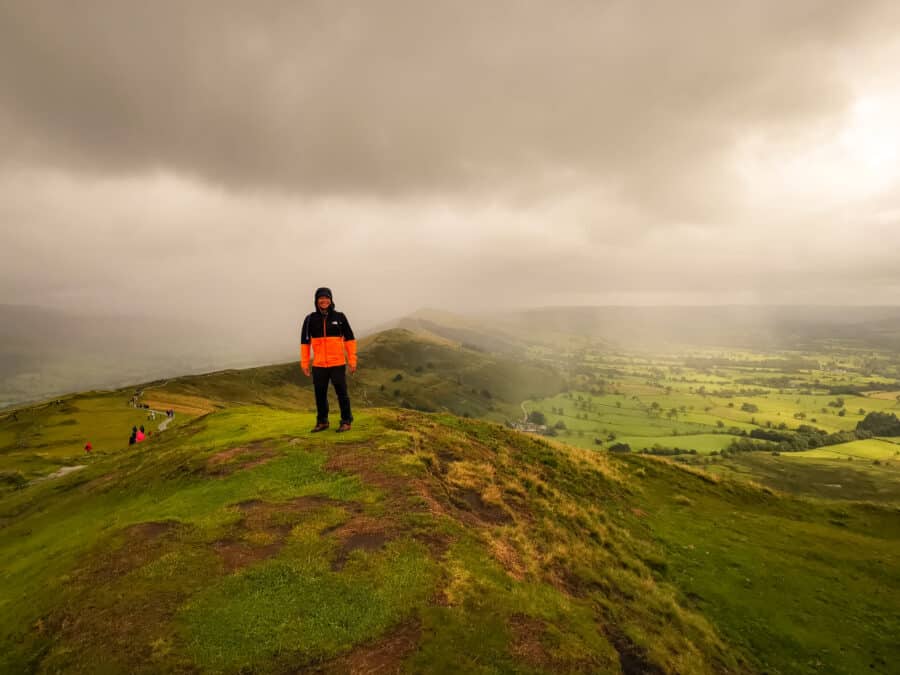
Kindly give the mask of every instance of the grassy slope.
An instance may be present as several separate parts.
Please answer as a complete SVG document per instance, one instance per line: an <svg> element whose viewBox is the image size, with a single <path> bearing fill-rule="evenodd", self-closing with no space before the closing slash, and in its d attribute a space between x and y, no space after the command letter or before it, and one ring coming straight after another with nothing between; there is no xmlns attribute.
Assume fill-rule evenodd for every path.
<svg viewBox="0 0 900 675"><path fill-rule="evenodd" d="M0 503L0 672L149 672L159 671L282 672L302 667L335 671L403 667L415 672L742 672L888 672L887 664L897 661L900 512L887 508L802 501L732 482L715 483L668 463L642 457L612 457L535 440L494 425L450 416L378 409L361 413L351 434L309 436L312 415L259 406L232 406L192 421L132 450L99 451L79 473L6 494Z"/></svg>
<svg viewBox="0 0 900 675"><path fill-rule="evenodd" d="M349 379L351 400L356 409L375 406L399 406L432 411L446 411L501 421L521 415L519 404L525 397L553 395L563 387L563 379L553 370L524 361L501 358L463 348L446 340L398 329L382 332L361 342L360 371ZM150 424L146 412L126 406L135 388L109 392L91 392L63 397L61 406L53 402L6 411L0 418L0 472L21 471L26 479L48 474L60 466L80 461L85 444L90 441L96 449L117 450L126 447L131 426L144 424L147 429L154 429L164 417ZM158 410L175 408L179 420L237 404L255 404L304 410L315 408L311 380L303 376L297 362L239 370L228 370L155 382L144 386L143 402Z"/></svg>
<svg viewBox="0 0 900 675"><path fill-rule="evenodd" d="M357 408L376 406L400 406L428 411L444 411L499 421L520 415L519 402L528 397L554 395L564 387L563 379L552 369L521 360L504 358L464 348L447 340L393 328L360 341L359 372L349 379L351 402ZM189 404L205 398L218 406L238 402L255 403L305 409L314 406L311 381L301 374L298 362L272 366L179 378L148 394L148 398L178 394Z"/></svg>
<svg viewBox="0 0 900 675"><path fill-rule="evenodd" d="M365 390L369 400L379 405L396 405L405 401L420 409L489 418L498 421L521 416L520 404L525 398L551 396L561 391L565 384L563 378L551 368L521 359L508 358L467 349L446 340L425 337L403 329L395 329L380 333L363 342L360 375L357 387ZM402 380L395 381L397 374L402 375Z"/></svg>

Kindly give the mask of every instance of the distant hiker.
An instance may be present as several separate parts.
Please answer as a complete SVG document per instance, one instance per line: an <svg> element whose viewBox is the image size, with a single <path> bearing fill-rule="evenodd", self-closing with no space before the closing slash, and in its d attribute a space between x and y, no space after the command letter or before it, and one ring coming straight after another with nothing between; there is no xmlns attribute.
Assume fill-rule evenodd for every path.
<svg viewBox="0 0 900 675"><path fill-rule="evenodd" d="M93 445L89 442L88 441L84 447L84 449L86 453L90 453L93 449Z"/></svg>
<svg viewBox="0 0 900 675"><path fill-rule="evenodd" d="M136 437L137 431L136 427L133 429L129 438L129 445L134 445L136 442Z"/></svg>
<svg viewBox="0 0 900 675"><path fill-rule="evenodd" d="M328 385L332 382L340 404L341 422L337 432L349 431L353 420L346 380L346 365L353 374L357 368L357 346L355 338L346 316L335 309L331 289L322 287L316 290L314 300L316 310L304 319L301 332L301 368L308 378L312 372L317 408L317 424L311 431L319 432L329 428ZM310 353L312 349L312 369L310 369Z"/></svg>
<svg viewBox="0 0 900 675"><path fill-rule="evenodd" d="M136 442L141 442L145 440L146 438L144 427L145 426L141 425L139 430L136 433Z"/></svg>

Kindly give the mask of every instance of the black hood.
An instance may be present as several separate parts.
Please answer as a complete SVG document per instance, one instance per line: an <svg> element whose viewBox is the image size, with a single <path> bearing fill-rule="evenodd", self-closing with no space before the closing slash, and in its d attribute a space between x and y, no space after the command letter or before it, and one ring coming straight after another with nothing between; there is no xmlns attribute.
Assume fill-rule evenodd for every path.
<svg viewBox="0 0 900 675"><path fill-rule="evenodd" d="M335 307L332 292L330 288L324 287L320 287L315 291L314 298L314 307L318 312L319 310L317 303L318 297L324 296L328 297L331 302L330 306L328 310L330 313Z"/></svg>

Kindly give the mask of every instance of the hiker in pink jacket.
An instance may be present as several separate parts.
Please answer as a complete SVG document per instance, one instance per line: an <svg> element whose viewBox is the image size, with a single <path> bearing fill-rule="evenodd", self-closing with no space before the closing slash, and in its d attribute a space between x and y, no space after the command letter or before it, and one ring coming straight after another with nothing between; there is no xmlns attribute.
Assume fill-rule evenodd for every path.
<svg viewBox="0 0 900 675"><path fill-rule="evenodd" d="M145 426L141 425L140 429L137 431L135 440L137 441L135 442L141 442L145 440L146 438L145 434L144 427Z"/></svg>

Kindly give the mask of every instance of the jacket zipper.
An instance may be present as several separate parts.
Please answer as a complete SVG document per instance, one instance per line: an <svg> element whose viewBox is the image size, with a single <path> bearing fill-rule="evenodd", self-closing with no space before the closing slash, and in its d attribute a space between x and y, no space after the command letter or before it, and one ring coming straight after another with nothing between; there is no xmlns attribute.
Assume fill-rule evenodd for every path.
<svg viewBox="0 0 900 675"><path fill-rule="evenodd" d="M323 316L323 350L324 360L323 367L327 367L327 314Z"/></svg>

